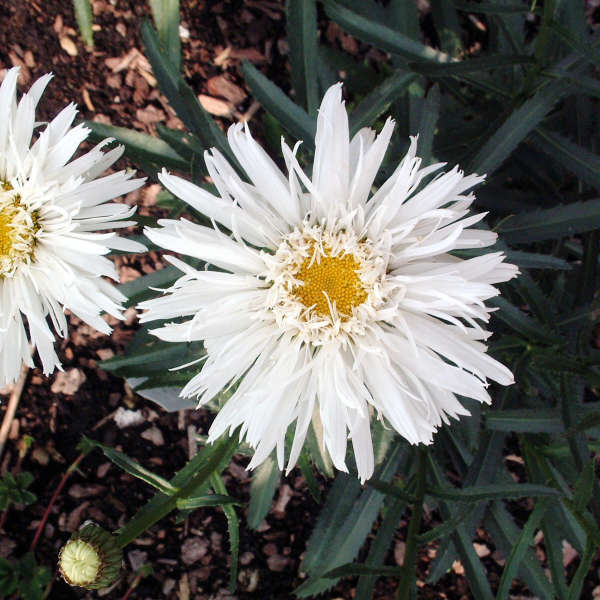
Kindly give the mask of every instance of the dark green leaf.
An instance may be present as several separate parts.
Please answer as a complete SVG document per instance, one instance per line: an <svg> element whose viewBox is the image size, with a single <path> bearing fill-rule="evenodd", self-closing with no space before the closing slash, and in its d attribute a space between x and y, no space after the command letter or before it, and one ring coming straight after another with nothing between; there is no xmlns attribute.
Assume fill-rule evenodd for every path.
<svg viewBox="0 0 600 600"><path fill-rule="evenodd" d="M77 24L84 42L88 46L93 47L94 43L93 36L93 17L91 4L90 0L73 0L73 2Z"/></svg>
<svg viewBox="0 0 600 600"><path fill-rule="evenodd" d="M309 491L315 502L320 503L321 501L321 491L313 470L313 467L308 457L307 452L303 451L299 455L298 465L300 468L303 476L306 481Z"/></svg>
<svg viewBox="0 0 600 600"><path fill-rule="evenodd" d="M502 483L462 488L446 487L429 487L426 494L438 498L460 502L475 502L475 503L497 499L509 499L527 497L550 496L558 496L559 492L555 489L547 486L536 484L518 484Z"/></svg>
<svg viewBox="0 0 600 600"><path fill-rule="evenodd" d="M472 542L472 537L468 532L465 523L460 523L452 535L451 539L466 572L469 585L474 596L479 600L492 600L493 596L485 570L482 565L474 550ZM447 482L441 470L433 460L430 454L430 465L433 481L439 486L446 486ZM446 501L440 501L440 511L444 520L448 520L454 517L456 513Z"/></svg>
<svg viewBox="0 0 600 600"><path fill-rule="evenodd" d="M156 288L161 289L165 289L171 286L183 274L180 270L173 266L167 266L167 267L125 283L118 286L119 291L128 298L127 306L133 306L144 300L156 297L157 293Z"/></svg>
<svg viewBox="0 0 600 600"><path fill-rule="evenodd" d="M491 535L498 550L507 557L518 540L520 529L515 523L512 517L508 512L501 501L494 501L489 506L484 521L484 526ZM548 580L532 548L527 548L518 569L518 575L535 595L541 598L553 598L553 586Z"/></svg>
<svg viewBox="0 0 600 600"><path fill-rule="evenodd" d="M141 160L148 163L184 171L188 170L188 163L164 141L149 135L129 129L90 121L85 121L84 125L92 131L91 138L97 140L102 140L106 138L113 138L124 145L128 156L134 160Z"/></svg>
<svg viewBox="0 0 600 600"><path fill-rule="evenodd" d="M16 591L18 583L17 575L15 571L15 566L8 560L0 557L0 594L4 597L8 597Z"/></svg>
<svg viewBox="0 0 600 600"><path fill-rule="evenodd" d="M296 589L295 594L300 597L308 597L322 592L336 583L334 579L322 579L322 574L355 559L378 514L384 499L383 494L369 488L361 492L360 485L356 476L339 473L330 491L326 502L309 540L301 569L309 574L309 579ZM396 444L376 472L377 477L384 481L389 480L395 472L405 449Z"/></svg>
<svg viewBox="0 0 600 600"><path fill-rule="evenodd" d="M472 507L465 507L462 511L458 512L452 517L433 529L419 535L418 540L419 544L426 544L432 541L443 538L454 532L457 527L472 511Z"/></svg>
<svg viewBox="0 0 600 600"><path fill-rule="evenodd" d="M332 0L325 0L324 4L327 15L344 29L356 37L381 49L401 56L411 61L421 61L450 62L451 58L445 53L438 51L431 47L414 40L398 31L369 19L362 15L347 8Z"/></svg>
<svg viewBox="0 0 600 600"><path fill-rule="evenodd" d="M584 417L576 424L568 429L565 433L565 437L569 437L592 428L600 427L600 412L592 412Z"/></svg>
<svg viewBox="0 0 600 600"><path fill-rule="evenodd" d="M527 243L550 239L558 239L587 231L591 231L600 227L600 197L582 202L576 202L566 205L560 205L552 208L520 213L504 220L497 230L507 243Z"/></svg>
<svg viewBox="0 0 600 600"><path fill-rule="evenodd" d="M397 498L385 512L383 520L377 531L376 537L371 543L365 565L374 567L380 565L384 562L387 552L393 539L401 517L406 508L406 502ZM365 574L360 576L356 589L356 600L371 600L377 575Z"/></svg>
<svg viewBox="0 0 600 600"><path fill-rule="evenodd" d="M147 57L151 64L161 90L167 98L179 117L205 147L216 147L237 166L237 161L228 144L225 136L213 119L200 104L196 95L192 89L174 69L166 55L155 30L148 21L144 21L141 26L141 31L145 46Z"/></svg>
<svg viewBox="0 0 600 600"><path fill-rule="evenodd" d="M375 478L372 478L367 481L367 485L375 489L384 494L395 497L409 503L413 503L417 500L413 495L407 492L397 484L393 484L381 481Z"/></svg>
<svg viewBox="0 0 600 600"><path fill-rule="evenodd" d="M281 474L277 462L272 455L259 465L253 473L250 489L250 500L248 512L248 526L252 529L257 529L267 514L272 504L274 495L280 480Z"/></svg>
<svg viewBox="0 0 600 600"><path fill-rule="evenodd" d="M547 327L530 317L524 312L501 297L495 297L489 300L489 304L501 309L493 313L494 317L506 323L510 328L531 340L537 340L544 343L552 344L563 343L562 337L555 333Z"/></svg>
<svg viewBox="0 0 600 600"><path fill-rule="evenodd" d="M245 61L242 68L246 81L253 95L260 104L277 119L282 126L297 140L302 140L304 145L310 149L314 149L314 141L316 130L316 119L310 116L306 111L291 100L284 92L268 79L250 63Z"/></svg>
<svg viewBox="0 0 600 600"><path fill-rule="evenodd" d="M475 58L472 58L458 62L454 62L447 64L440 64L419 62L409 64L411 69L423 75L430 77L447 77L480 72L488 72L493 69L510 67L515 65L526 64L534 64L535 60L531 57L526 55L492 55Z"/></svg>
<svg viewBox="0 0 600 600"><path fill-rule="evenodd" d="M183 498L178 499L176 505L179 510L191 510L199 508L221 506L232 504L241 505L240 501L232 497L221 494L209 494L200 496Z"/></svg>
<svg viewBox="0 0 600 600"><path fill-rule="evenodd" d="M531 3L521 4L510 4L502 2L494 2L482 1L482 2L466 0L451 0L452 4L459 10L473 13L492 14L511 14L526 13L530 12L532 4Z"/></svg>
<svg viewBox="0 0 600 600"><path fill-rule="evenodd" d="M155 24L157 28L160 40L165 49L167 57L176 73L180 72L181 50L181 44L179 31L180 21L180 11L179 0L150 0L150 4Z"/></svg>
<svg viewBox="0 0 600 600"><path fill-rule="evenodd" d="M87 441L95 447L101 449L105 456L120 468L131 475L145 482L154 487L164 494L171 495L176 494L179 490L171 484L165 479L151 472L129 457L125 454L113 448L111 448L93 440L89 439Z"/></svg>
<svg viewBox="0 0 600 600"><path fill-rule="evenodd" d="M240 538L239 533L239 520L236 512L231 503L225 503L222 507L227 519L228 525L229 542L231 555L230 584L229 589L232 594L235 590L237 582L239 547ZM211 477L211 483L215 492L225 497L227 490L221 476L215 473Z"/></svg>
<svg viewBox="0 0 600 600"><path fill-rule="evenodd" d="M543 127L538 127L530 136L531 140L537 148L549 156L566 169L572 172L584 182L593 187L600 190L600 158L597 154L593 153L574 143L558 133L550 131Z"/></svg>
<svg viewBox="0 0 600 600"><path fill-rule="evenodd" d="M317 57L317 13L315 0L287 0L287 26L292 84L299 104L305 107L309 114L316 115L319 99Z"/></svg>
<svg viewBox="0 0 600 600"><path fill-rule="evenodd" d="M117 541L122 548L149 529L153 524L176 508L178 499L200 494L207 489L211 475L215 472L219 473L229 461L238 444L236 432L231 437L222 438L199 453L192 459L170 480L169 485L179 490L176 494L166 495L159 492L148 502L138 510L133 518L119 530Z"/></svg>
<svg viewBox="0 0 600 600"><path fill-rule="evenodd" d="M582 598L581 593L585 578L590 574L590 567L596 551L596 545L592 539L588 539L581 561L573 578L569 589L568 600L579 600Z"/></svg>
<svg viewBox="0 0 600 600"><path fill-rule="evenodd" d="M583 469L577 479L573 490L573 494L575 506L575 510L582 512L586 508L592 496L593 490L593 485L595 478L594 460L590 460L585 464Z"/></svg>
<svg viewBox="0 0 600 600"><path fill-rule="evenodd" d="M321 576L324 578L338 578L348 576L370 575L381 576L400 577L404 572L402 567L382 566L373 566L354 563L348 563L325 573Z"/></svg>
<svg viewBox="0 0 600 600"><path fill-rule="evenodd" d="M524 556L529 546L533 541L534 534L540 523L549 505L550 500L547 497L537 501L534 509L528 519L511 551L504 568L497 593L497 600L507 598L514 578L516 576Z"/></svg>
<svg viewBox="0 0 600 600"><path fill-rule="evenodd" d="M514 432L537 433L555 433L564 431L564 425L561 416L558 411L554 410L522 409L507 409L487 412L485 416L485 424L488 429L499 431Z"/></svg>
<svg viewBox="0 0 600 600"><path fill-rule="evenodd" d="M355 134L363 127L371 126L390 106L394 102L407 91L408 87L417 77L413 74L397 71L388 77L371 91L358 105L352 112L349 117L350 123L350 131L351 135Z"/></svg>
<svg viewBox="0 0 600 600"><path fill-rule="evenodd" d="M424 102L423 101L421 116L418 129L419 139L419 154L423 161L424 166L432 163L432 151L434 138L437 124L440 112L440 91L438 85L434 85L429 91Z"/></svg>
<svg viewBox="0 0 600 600"><path fill-rule="evenodd" d="M563 41L574 51L586 60L590 62L596 67L600 66L600 54L596 48L591 43L590 38L586 39L572 33L568 28L555 21L548 25L550 31Z"/></svg>
<svg viewBox="0 0 600 600"><path fill-rule="evenodd" d="M571 92L572 86L562 81L557 81L546 85L514 111L510 115L498 129L488 137L484 137L485 141L470 163L466 171L490 174L496 170L510 155L535 127L537 127L557 102Z"/></svg>

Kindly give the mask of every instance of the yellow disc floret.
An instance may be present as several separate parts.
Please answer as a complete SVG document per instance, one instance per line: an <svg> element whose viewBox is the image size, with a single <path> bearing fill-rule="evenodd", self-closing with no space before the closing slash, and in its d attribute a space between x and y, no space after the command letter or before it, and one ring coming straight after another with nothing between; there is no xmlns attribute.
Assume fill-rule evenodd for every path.
<svg viewBox="0 0 600 600"><path fill-rule="evenodd" d="M357 307L366 300L368 295L359 274L360 265L352 254L339 254L332 257L330 249L326 247L324 255L320 254L313 245L312 253L304 260L294 278L303 283L293 291L299 300L308 308L314 306L313 310L320 315L325 316L332 314L330 306L335 307L341 318L351 316L353 308Z"/></svg>
<svg viewBox="0 0 600 600"><path fill-rule="evenodd" d="M22 202L18 195L14 194L10 189L6 190L6 184L2 184L0 194L0 277L12 274L21 263L30 261L33 256L36 234L39 230L38 219L36 211L30 211Z"/></svg>

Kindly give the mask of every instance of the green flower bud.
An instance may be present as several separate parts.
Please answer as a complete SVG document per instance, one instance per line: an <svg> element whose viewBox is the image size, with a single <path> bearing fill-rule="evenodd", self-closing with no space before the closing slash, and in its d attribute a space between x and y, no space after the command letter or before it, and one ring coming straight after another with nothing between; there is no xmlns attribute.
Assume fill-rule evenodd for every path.
<svg viewBox="0 0 600 600"><path fill-rule="evenodd" d="M73 534L68 542L61 550L59 556L59 569L62 576L69 585L82 587L88 589L97 589L107 587L114 583L121 573L122 555L121 549L117 546L115 536L94 524L91 523L83 526L80 530Z"/></svg>

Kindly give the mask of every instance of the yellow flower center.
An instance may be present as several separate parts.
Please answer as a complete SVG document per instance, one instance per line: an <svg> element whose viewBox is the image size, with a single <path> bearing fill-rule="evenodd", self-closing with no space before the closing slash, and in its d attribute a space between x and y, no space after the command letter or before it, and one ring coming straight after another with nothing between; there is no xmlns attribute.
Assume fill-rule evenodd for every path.
<svg viewBox="0 0 600 600"><path fill-rule="evenodd" d="M90 544L80 539L69 541L62 549L60 557L60 568L65 578L71 585L84 586L95 581L101 565L101 558L95 548Z"/></svg>
<svg viewBox="0 0 600 600"><path fill-rule="evenodd" d="M344 320L352 315L352 309L359 306L366 300L368 295L359 274L360 265L352 254L341 254L330 256L330 249L325 247L325 256L313 256L315 249L314 245L311 252L303 262L294 277L304 283L293 290L296 297L307 307L313 307L318 315L327 316L331 314L330 306L335 304L337 311Z"/></svg>
<svg viewBox="0 0 600 600"><path fill-rule="evenodd" d="M23 262L27 262L32 259L35 242L35 236L39 229L37 212L28 210L21 201L20 197L11 192L12 188L5 182L0 182L0 187L5 193L0 192L0 277L11 274Z"/></svg>

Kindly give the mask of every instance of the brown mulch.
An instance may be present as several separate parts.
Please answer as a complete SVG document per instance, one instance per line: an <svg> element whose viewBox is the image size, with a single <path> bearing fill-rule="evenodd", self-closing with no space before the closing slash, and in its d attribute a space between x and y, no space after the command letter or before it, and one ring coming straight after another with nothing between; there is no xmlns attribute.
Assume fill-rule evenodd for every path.
<svg viewBox="0 0 600 600"><path fill-rule="evenodd" d="M23 510L12 508L0 536L0 556L15 558L26 553L40 519L64 471L77 455L76 445L84 434L126 453L167 479L189 459L190 435L206 433L212 417L202 410L170 413L132 393L121 380L98 368L98 362L123 351L137 327L134 309L128 309L125 322L108 319L116 330L110 338L99 334L75 318L71 318L71 336L59 346L65 372L45 378L37 368L30 371L0 470L28 470L36 476L32 489L39 501ZM138 26L150 13L146 2L131 0L93 0L95 47L86 49L78 33L70 0L22 0L0 3L0 70L20 64L23 89L46 71L56 74L40 105L38 119L49 119L71 100L78 104L82 118L153 133L158 122L177 129L183 126L160 92L144 54ZM176 524L172 516L163 520L125 550L126 571L122 580L106 597L121 598L143 564L152 564L153 574L143 577L129 598L203 599L288 599L304 577L299 571L301 557L319 510L297 469L283 479L272 510L258 531L250 531L243 520L248 508L242 508L239 585L234 597L227 592L229 559L226 520L220 509L198 509L184 522ZM182 42L184 73L206 109L224 126L242 119L257 120L260 113L240 73L241 60L248 59L288 90L284 3L258 0L182 0ZM53 570L59 547L88 518L111 530L120 526L152 495L149 487L118 469L98 451L89 454L69 480L51 514L36 552L38 560ZM434 587L419 582L419 598L465 599L470 597L462 566L456 562L451 571ZM160 256L153 252L142 257L116 257L122 281L128 281L162 267ZM250 476L243 468L248 459L237 458L223 476L230 494L247 502ZM156 216L155 200L159 187L155 184L127 197L129 203L139 203L139 215ZM353 55L362 52L361 44L330 23L320 33ZM96 594L70 588L58 577L48 598L94 598ZM486 533L481 531L477 549L495 578L500 571L493 548L486 545ZM327 598L353 598L355 579L345 579L327 594ZM404 523L400 526L386 564L402 563ZM376 599L394 598L395 581L383 579L377 585ZM435 551L432 546L420 555L420 572L423 582ZM121 428L113 417L126 409L136 422ZM30 435L31 446L19 455Z"/></svg>

